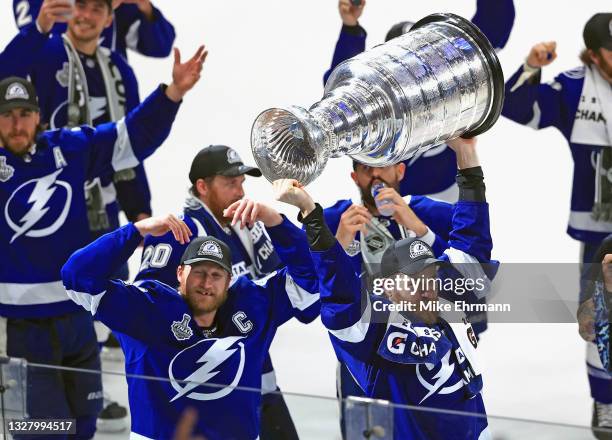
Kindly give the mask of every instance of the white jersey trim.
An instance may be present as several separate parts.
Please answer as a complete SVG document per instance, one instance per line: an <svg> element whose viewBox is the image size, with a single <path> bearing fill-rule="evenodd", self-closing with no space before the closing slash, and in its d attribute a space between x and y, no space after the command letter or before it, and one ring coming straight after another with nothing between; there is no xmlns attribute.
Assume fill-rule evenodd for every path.
<svg viewBox="0 0 612 440"><path fill-rule="evenodd" d="M96 295L93 295L86 293L79 292L71 290L66 290L67 294L70 299L77 304L81 306L86 310L91 312L92 315L95 315L100 302L106 291Z"/></svg>
<svg viewBox="0 0 612 440"><path fill-rule="evenodd" d="M311 293L307 291L298 285L289 274L287 274L285 284L285 288L288 297L293 307L303 311L315 303L319 300L319 293Z"/></svg>
<svg viewBox="0 0 612 440"><path fill-rule="evenodd" d="M569 226L575 229L580 230L595 232L601 232L608 233L612 232L612 222L605 222L597 221L593 220L591 216L591 212L579 211L570 211Z"/></svg>
<svg viewBox="0 0 612 440"><path fill-rule="evenodd" d="M344 342L357 343L362 342L365 338L370 324L372 309L370 299L368 296L366 306L363 314L359 320L351 326L343 329L335 330L328 329L329 333Z"/></svg>
<svg viewBox="0 0 612 440"><path fill-rule="evenodd" d="M125 117L116 122L116 128L117 138L113 148L112 161L112 166L115 171L119 171L135 167L140 163L134 154L131 143L125 120Z"/></svg>
<svg viewBox="0 0 612 440"><path fill-rule="evenodd" d="M483 290L474 290L474 294L480 299L486 296L491 291L491 282L485 273L479 261L474 257L460 250L451 247L443 252L449 257L449 261L454 265L453 267L459 271L465 278L475 280L482 279L485 285Z"/></svg>
<svg viewBox="0 0 612 440"><path fill-rule="evenodd" d="M0 283L0 303L7 305L18 305L22 306L29 305L48 304L62 302L67 300L66 291L61 281L56 282L27 284L15 283Z"/></svg>
<svg viewBox="0 0 612 440"><path fill-rule="evenodd" d="M127 47L134 51L139 52L138 48L139 36L139 29L141 25L141 21L137 20L130 26L127 33L126 32L125 40Z"/></svg>
<svg viewBox="0 0 612 440"><path fill-rule="evenodd" d="M132 440L155 440L152 438L150 438L134 432L131 432L130 435L129 439Z"/></svg>

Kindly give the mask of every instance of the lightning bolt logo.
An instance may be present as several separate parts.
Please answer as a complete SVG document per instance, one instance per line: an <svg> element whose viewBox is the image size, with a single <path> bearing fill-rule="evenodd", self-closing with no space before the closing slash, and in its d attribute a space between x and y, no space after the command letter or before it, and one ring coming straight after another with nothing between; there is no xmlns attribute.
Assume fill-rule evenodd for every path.
<svg viewBox="0 0 612 440"><path fill-rule="evenodd" d="M421 364L417 365L417 377L419 381L428 391L428 394L418 403L421 404L428 398L439 390L440 390L439 394L449 394L460 388L463 384L463 380L461 378L455 385L440 389L451 377L455 368L454 364L450 364L449 361L451 352L449 350L441 360L441 365L440 369L432 378L437 380L433 385L429 384L422 376L420 370ZM426 367L431 370L434 366Z"/></svg>
<svg viewBox="0 0 612 440"><path fill-rule="evenodd" d="M237 386L243 373L245 361L244 344L240 342L237 344L239 348L230 348L237 342L245 337L228 337L226 338L216 339L207 351L195 362L202 365L180 383L174 378L173 371L173 367L175 360L187 351L195 348L198 344L208 342L214 339L203 340L184 350L178 353L171 362L169 366L169 376L173 387L178 393L169 401L172 402L186 395L191 399L200 400L213 400L218 399L227 395ZM233 355L240 349L240 361L237 372L231 384L227 385L212 393L201 393L191 392L197 387L206 383L215 376L220 373L220 369L217 368Z"/></svg>
<svg viewBox="0 0 612 440"><path fill-rule="evenodd" d="M12 243L18 238L23 235L30 237L42 237L50 235L62 226L68 214L72 195L72 189L66 182L58 181L57 176L63 171L63 167L53 173L41 178L28 181L16 189L9 199L5 207L5 216L8 224L15 233L11 239L10 243ZM52 225L44 229L34 230L33 227L46 215L50 208L47 205L49 201L57 189L58 185L66 189L66 197L65 204L60 215ZM18 193L33 182L36 183L27 201L28 204L32 204L29 210L17 223L12 220L9 213L9 209L11 202Z"/></svg>

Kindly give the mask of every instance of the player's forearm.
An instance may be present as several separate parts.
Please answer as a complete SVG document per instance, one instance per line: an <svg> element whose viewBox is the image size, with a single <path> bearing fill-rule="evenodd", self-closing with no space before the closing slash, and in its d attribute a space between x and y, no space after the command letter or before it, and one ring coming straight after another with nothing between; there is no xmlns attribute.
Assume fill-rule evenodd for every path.
<svg viewBox="0 0 612 440"><path fill-rule="evenodd" d="M282 216L283 221L279 225L271 227L266 227L274 248L280 259L286 266L289 273L296 281L300 278L317 279L312 262L309 257L309 253L307 239L305 233L284 216Z"/></svg>
<svg viewBox="0 0 612 440"><path fill-rule="evenodd" d="M73 253L61 270L63 282L67 290L71 290L87 294L96 295L104 291L113 274L126 262L138 246L142 238L136 228L131 223L123 227L104 235L85 247Z"/></svg>
<svg viewBox="0 0 612 440"><path fill-rule="evenodd" d="M138 160L141 161L150 155L165 141L169 134L177 114L180 107L180 102L175 102L166 95L166 86L161 86L148 96L145 101L129 113L126 117L127 134L129 137L132 148Z"/></svg>
<svg viewBox="0 0 612 440"><path fill-rule="evenodd" d="M38 56L48 40L49 35L39 31L35 23L31 23L21 29L19 33L13 38L0 54L0 76L7 76L15 75L20 76L26 76L30 73L29 71L36 61ZM28 53L28 56L23 55Z"/></svg>
<svg viewBox="0 0 612 440"><path fill-rule="evenodd" d="M150 19L142 20L139 27L137 48L140 53L146 56L153 57L166 57L171 53L175 37L175 31L173 26L163 15L158 9L152 6L152 14Z"/></svg>

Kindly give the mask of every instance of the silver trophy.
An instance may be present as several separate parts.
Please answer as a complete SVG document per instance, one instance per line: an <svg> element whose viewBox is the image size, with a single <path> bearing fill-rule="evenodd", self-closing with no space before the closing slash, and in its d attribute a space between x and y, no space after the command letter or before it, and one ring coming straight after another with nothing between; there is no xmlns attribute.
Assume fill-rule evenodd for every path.
<svg viewBox="0 0 612 440"><path fill-rule="evenodd" d="M397 163L454 138L475 136L488 130L498 119L503 104L504 82L502 70L493 47L479 29L466 19L453 14L433 14L417 22L409 32L342 63L333 71L326 85L323 99L307 110L297 106L267 109L257 117L252 127L251 146L257 165L269 181L281 178L294 178L306 185L314 180L323 170L329 157L348 155L358 162L373 166L386 166Z"/></svg>

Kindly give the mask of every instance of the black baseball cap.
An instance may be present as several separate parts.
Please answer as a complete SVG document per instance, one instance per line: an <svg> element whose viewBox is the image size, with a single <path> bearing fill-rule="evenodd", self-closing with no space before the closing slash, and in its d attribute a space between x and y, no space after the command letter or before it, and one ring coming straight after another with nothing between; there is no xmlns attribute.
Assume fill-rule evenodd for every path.
<svg viewBox="0 0 612 440"><path fill-rule="evenodd" d="M379 277L387 277L397 273L403 273L407 275L412 275L417 273L434 264L439 264L444 263L440 260L435 258L432 248L422 240L418 238L407 238L395 242L393 245L386 249L382 257Z"/></svg>
<svg viewBox="0 0 612 440"><path fill-rule="evenodd" d="M199 237L191 241L182 256L180 265L190 265L205 261L213 262L219 265L232 276L232 257L230 248L222 241L212 236Z"/></svg>
<svg viewBox="0 0 612 440"><path fill-rule="evenodd" d="M20 77L9 77L0 81L0 113L6 112L16 108L23 108L34 111L39 112L40 110L35 88L28 80Z"/></svg>
<svg viewBox="0 0 612 440"><path fill-rule="evenodd" d="M244 165L241 158L235 150L229 147L221 145L211 145L200 150L195 157L192 162L189 174L190 181L195 184L198 179L219 175L231 177L247 174L254 177L261 177L262 173L258 168Z"/></svg>
<svg viewBox="0 0 612 440"><path fill-rule="evenodd" d="M400 36L408 32L412 27L416 23L409 21L404 21L397 23L390 28L385 38L385 42L386 42L392 39Z"/></svg>
<svg viewBox="0 0 612 440"><path fill-rule="evenodd" d="M583 36L585 44L588 49L595 50L602 48L612 50L612 13L599 13L592 16L586 24L583 32Z"/></svg>

